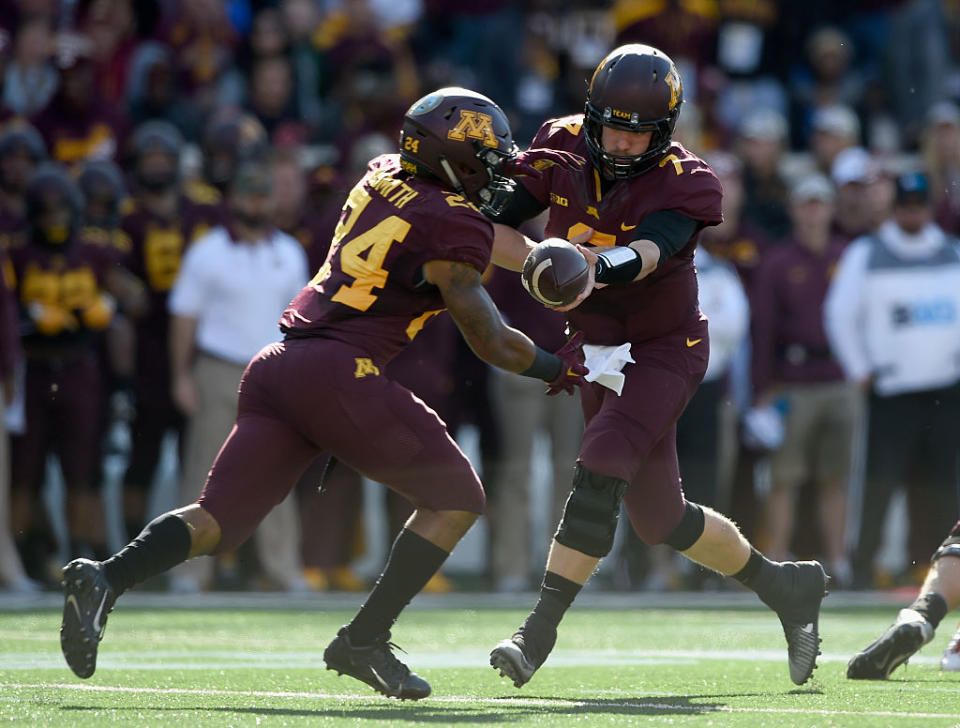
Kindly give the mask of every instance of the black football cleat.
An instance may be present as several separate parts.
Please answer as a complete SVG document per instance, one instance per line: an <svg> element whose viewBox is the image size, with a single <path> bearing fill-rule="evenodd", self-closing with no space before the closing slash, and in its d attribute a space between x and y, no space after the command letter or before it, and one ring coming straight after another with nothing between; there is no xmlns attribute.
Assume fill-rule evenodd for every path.
<svg viewBox="0 0 960 728"><path fill-rule="evenodd" d="M116 597L108 583L101 563L85 559L74 559L62 569L62 585L65 598L60 638L62 651L68 665L79 678L89 678L95 672L98 646L103 635L108 613L112 610Z"/></svg>
<svg viewBox="0 0 960 728"><path fill-rule="evenodd" d="M847 677L853 679L885 680L899 666L904 663L924 645L931 641L934 635L934 626L919 613L911 609L901 609L894 623L882 636L853 657L848 664Z"/></svg>
<svg viewBox="0 0 960 728"><path fill-rule="evenodd" d="M778 601L783 606L776 610L782 626L787 643L790 678L796 685L803 685L811 676L816 666L816 658L820 654L819 617L822 600L828 593L829 578L821 564L815 561L783 562L781 569L782 589Z"/></svg>
<svg viewBox="0 0 960 728"><path fill-rule="evenodd" d="M337 637L328 646L324 652L324 660L328 670L335 670L338 675L346 674L367 684L385 696L406 700L417 700L427 697L431 691L430 685L423 679L414 673L392 653L397 646L389 641L390 632L382 633L370 646L356 646L352 644L346 626L339 630Z"/></svg>
<svg viewBox="0 0 960 728"><path fill-rule="evenodd" d="M557 637L557 631L555 627L531 615L512 637L497 644L490 654L490 664L495 670L499 670L501 677L507 677L513 681L515 687L519 688L528 682L539 667L543 664L553 648Z"/></svg>

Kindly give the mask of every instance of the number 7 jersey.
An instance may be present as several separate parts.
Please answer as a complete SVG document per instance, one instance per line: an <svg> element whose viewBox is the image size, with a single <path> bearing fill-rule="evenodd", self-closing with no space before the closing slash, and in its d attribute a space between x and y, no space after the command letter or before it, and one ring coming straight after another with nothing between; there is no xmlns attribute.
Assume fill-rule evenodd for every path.
<svg viewBox="0 0 960 728"><path fill-rule="evenodd" d="M386 363L415 337L430 318L446 309L439 290L423 281L422 265L435 259L467 263L482 272L489 263L493 244L493 225L466 199L440 186L402 171L398 154L379 156L370 162L367 173L352 190L342 212L325 263L306 287L293 299L280 320L281 330L290 338L319 337L342 341L364 350L378 366Z"/></svg>

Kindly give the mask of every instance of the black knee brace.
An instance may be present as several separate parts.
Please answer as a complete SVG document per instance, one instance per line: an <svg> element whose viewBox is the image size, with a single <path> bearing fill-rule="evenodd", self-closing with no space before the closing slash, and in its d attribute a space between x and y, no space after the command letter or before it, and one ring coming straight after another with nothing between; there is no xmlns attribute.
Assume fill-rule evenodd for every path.
<svg viewBox="0 0 960 728"><path fill-rule="evenodd" d="M694 503L686 501L684 514L676 528L664 542L678 551L685 551L695 544L700 539L705 527L705 518L702 508Z"/></svg>
<svg viewBox="0 0 960 728"><path fill-rule="evenodd" d="M585 554L599 558L607 556L613 544L621 501L628 483L620 479L591 472L577 462L575 469L573 488L565 506L563 515L555 539L558 543Z"/></svg>

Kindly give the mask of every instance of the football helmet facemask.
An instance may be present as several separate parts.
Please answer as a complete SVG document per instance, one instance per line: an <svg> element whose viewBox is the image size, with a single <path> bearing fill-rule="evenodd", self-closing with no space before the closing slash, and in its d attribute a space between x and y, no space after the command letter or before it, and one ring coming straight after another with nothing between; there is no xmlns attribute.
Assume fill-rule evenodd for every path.
<svg viewBox="0 0 960 728"><path fill-rule="evenodd" d="M682 82L674 62L663 52L651 46L639 44L628 44L615 49L600 62L589 83L584 119L585 137L591 161L607 178L626 179L643 174L658 164L669 148L683 100ZM626 156L616 155L603 150L602 131L604 126L637 133L652 132L648 149L641 154Z"/></svg>
<svg viewBox="0 0 960 728"><path fill-rule="evenodd" d="M93 160L84 164L77 178L77 183L83 196L85 205L84 216L86 225L107 228L114 228L119 220L122 202L126 196L126 190L121 171L114 163L108 160Z"/></svg>
<svg viewBox="0 0 960 728"><path fill-rule="evenodd" d="M512 188L515 182L501 173L502 163L516 157L518 153L506 115L498 105L486 96L464 88L445 87L426 95L413 104L405 115L400 137L401 164L408 172L436 180L453 189L475 205L484 206L491 202L497 189Z"/></svg>
<svg viewBox="0 0 960 728"><path fill-rule="evenodd" d="M66 244L79 225L83 207L83 199L79 188L62 165L51 162L45 162L38 166L27 185L25 196L25 215L30 235L34 242L44 245L55 246Z"/></svg>

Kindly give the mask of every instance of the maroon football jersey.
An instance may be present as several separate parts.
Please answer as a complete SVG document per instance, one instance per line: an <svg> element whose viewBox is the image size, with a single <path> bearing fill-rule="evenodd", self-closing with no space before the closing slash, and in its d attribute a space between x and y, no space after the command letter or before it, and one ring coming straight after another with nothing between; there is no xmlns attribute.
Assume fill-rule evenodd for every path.
<svg viewBox="0 0 960 728"><path fill-rule="evenodd" d="M540 180L523 179L523 183L538 200L550 207L546 236L569 239L592 227L594 231L589 243L600 246L628 245L635 237L633 231L646 216L656 211L674 210L709 226L721 223L722 187L709 166L678 143L673 143L659 166L637 177L604 184L598 171L590 164L579 170L570 170L555 166L545 170ZM629 284L615 284L596 290L579 306L567 314L571 324L584 332L589 343L608 344L647 340L695 323L699 317L697 287L693 259L698 233L676 254L661 262L657 269L641 281ZM570 151L589 159L580 114L546 121L530 146Z"/></svg>
<svg viewBox="0 0 960 728"><path fill-rule="evenodd" d="M147 209L136 200L132 209L122 220L121 229L128 239L129 250L125 258L125 266L146 285L150 296L150 318L166 319L166 299L175 282L186 247L209 229L222 223L223 213L219 206L195 203L185 195L181 195L178 204L178 214L171 218L164 218Z"/></svg>
<svg viewBox="0 0 960 728"><path fill-rule="evenodd" d="M60 249L30 244L21 238L15 241L9 252L14 274L16 297L20 306L26 308L35 303L59 307L75 315L75 326L49 334L37 330L25 332L23 339L24 348L29 352L53 347L59 349L87 346L92 340L93 331L86 328L79 312L96 302L104 290L106 271L113 261L101 248L78 240L67 241Z"/></svg>
<svg viewBox="0 0 960 728"><path fill-rule="evenodd" d="M490 260L493 238L493 226L472 204L459 195L402 171L398 154L382 155L371 160L366 174L352 190L342 212L326 262L314 278L291 303L280 320L281 330L293 336L319 336L352 344L366 351L377 364L384 364L414 338L430 318L446 308L437 288L422 284L422 265L435 259L467 263L482 272Z"/></svg>

